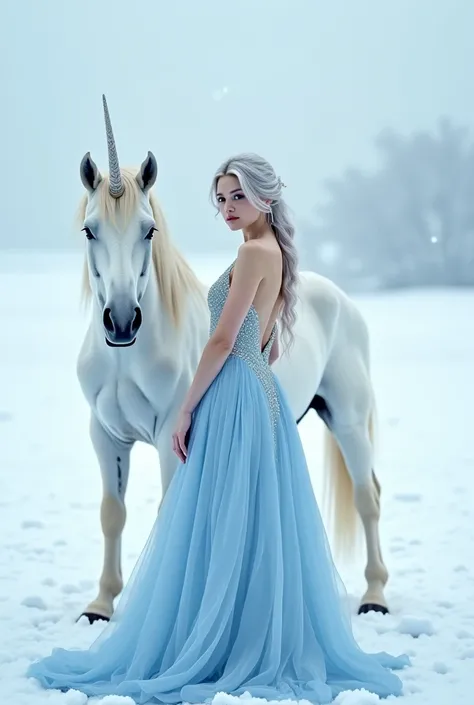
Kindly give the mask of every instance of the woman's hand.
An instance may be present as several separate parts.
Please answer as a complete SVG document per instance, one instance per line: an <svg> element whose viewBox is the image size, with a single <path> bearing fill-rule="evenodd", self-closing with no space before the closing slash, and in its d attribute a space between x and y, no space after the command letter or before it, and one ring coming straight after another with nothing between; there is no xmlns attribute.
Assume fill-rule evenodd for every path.
<svg viewBox="0 0 474 705"><path fill-rule="evenodd" d="M181 461L181 462L185 463L187 455L186 437L191 425L191 413L186 411L181 410L179 414L174 433L172 434L173 449L176 454Z"/></svg>

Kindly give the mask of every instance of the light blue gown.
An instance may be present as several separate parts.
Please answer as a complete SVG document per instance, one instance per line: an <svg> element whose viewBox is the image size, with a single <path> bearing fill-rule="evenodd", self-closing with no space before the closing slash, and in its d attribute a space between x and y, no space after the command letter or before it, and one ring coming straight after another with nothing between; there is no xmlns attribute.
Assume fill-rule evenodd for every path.
<svg viewBox="0 0 474 705"><path fill-rule="evenodd" d="M391 670L409 665L408 657L363 653L353 638L349 615L344 612L340 596L345 592L333 565L296 425L282 390L267 361L276 331L261 351L258 313L251 307L241 328L231 355L194 412L186 464L179 464L149 538L109 624L88 650L54 649L51 655L31 665L26 674L39 680L45 688L76 689L92 697L113 694L132 697L137 703L197 703L211 699L217 693L244 694L271 699L307 699L316 704L328 703L342 690L365 688L383 697L402 693L402 682ZM220 316L229 288L230 266L210 288L211 333Z"/></svg>

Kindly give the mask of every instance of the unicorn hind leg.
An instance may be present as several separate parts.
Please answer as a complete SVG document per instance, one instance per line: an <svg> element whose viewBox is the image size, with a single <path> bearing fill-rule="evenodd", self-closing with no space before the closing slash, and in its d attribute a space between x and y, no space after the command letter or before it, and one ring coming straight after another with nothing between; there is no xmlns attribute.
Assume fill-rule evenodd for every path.
<svg viewBox="0 0 474 705"><path fill-rule="evenodd" d="M99 462L103 485L103 492L100 516L104 542L103 566L99 584L99 592L96 598L86 607L81 616L86 616L90 623L99 620L109 620L112 616L114 609L114 600L123 589L123 582L121 562L121 539L126 519L125 496L129 474L131 445L126 445L111 437L100 424L94 415L91 415L90 436Z"/></svg>
<svg viewBox="0 0 474 705"><path fill-rule="evenodd" d="M359 515L365 535L366 551L366 560L365 577L367 581L367 589L361 600L359 613L374 611L385 613L389 612L384 593L384 589L388 580L388 571L383 560L379 532L380 508L380 485L373 469L373 446L371 429L374 421L374 411L367 420L347 426L336 422L325 430L325 451L326 461L325 484L325 502L335 537L336 553L345 558L354 553L358 540L360 526L357 515Z"/></svg>

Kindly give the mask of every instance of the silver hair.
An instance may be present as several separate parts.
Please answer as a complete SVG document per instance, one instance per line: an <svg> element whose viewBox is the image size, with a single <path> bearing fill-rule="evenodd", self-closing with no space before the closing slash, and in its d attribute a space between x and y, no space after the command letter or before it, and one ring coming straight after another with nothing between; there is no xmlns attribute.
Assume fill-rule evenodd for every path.
<svg viewBox="0 0 474 705"><path fill-rule="evenodd" d="M273 230L283 255L283 271L281 293L283 300L283 306L281 316L282 334L288 337L289 345L293 340L293 328L296 318L295 309L297 298L296 290L298 278L298 260L296 247L294 243L295 228L290 219L287 205L282 196L282 189L284 185L271 166L265 159L254 153L243 153L232 157L223 162L214 175L211 190L211 199L214 205L218 208L216 197L218 179L226 175L232 175L236 176L246 197L253 206L266 214L267 221ZM270 203L265 202L270 199Z"/></svg>

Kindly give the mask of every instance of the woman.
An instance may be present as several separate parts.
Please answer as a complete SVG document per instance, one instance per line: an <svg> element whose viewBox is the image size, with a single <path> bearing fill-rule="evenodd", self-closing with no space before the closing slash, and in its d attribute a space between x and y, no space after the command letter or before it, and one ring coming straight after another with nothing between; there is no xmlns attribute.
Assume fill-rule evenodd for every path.
<svg viewBox="0 0 474 705"><path fill-rule="evenodd" d="M204 702L219 692L275 699L306 699L314 703L329 703L340 691L364 688L381 696L402 693L401 680L388 669L404 667L409 659L385 654L368 655L361 651L353 639L349 617L342 612L338 577L334 569L295 422L269 363L278 357L277 323L291 342L297 270L293 231L281 193L282 185L269 164L255 154L242 154L226 161L215 175L211 196L231 230L243 230L244 241L235 260L210 288L211 333L184 404L171 442L181 462L163 502L153 530L113 618L97 641L87 651L54 650L50 656L32 665L27 672L48 688L76 689L91 696L114 694L133 697L138 703Z"/></svg>

